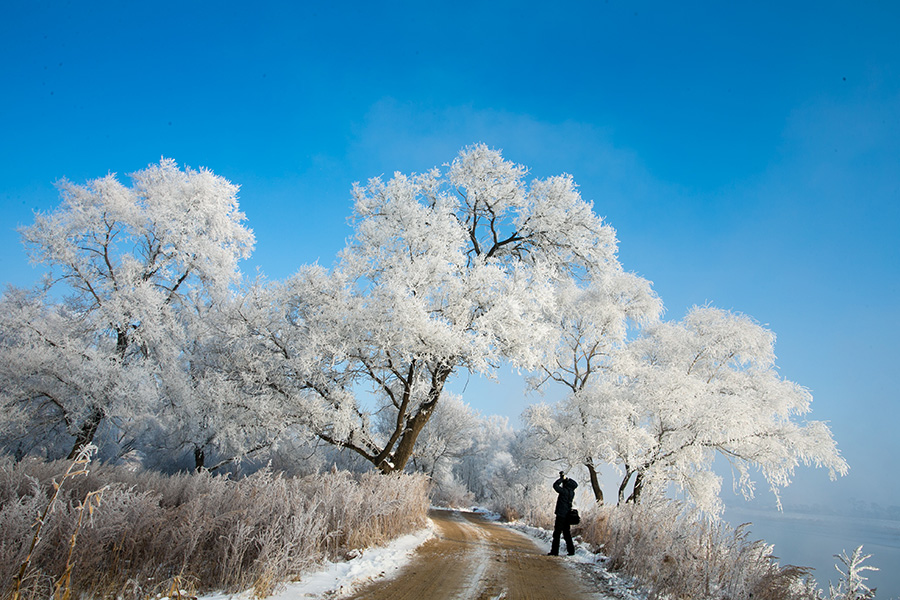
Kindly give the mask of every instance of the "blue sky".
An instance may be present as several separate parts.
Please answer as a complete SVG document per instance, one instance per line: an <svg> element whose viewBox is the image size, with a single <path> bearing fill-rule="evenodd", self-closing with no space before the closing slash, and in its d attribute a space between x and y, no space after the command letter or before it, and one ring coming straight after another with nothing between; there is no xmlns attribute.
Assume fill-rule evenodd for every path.
<svg viewBox="0 0 900 600"><path fill-rule="evenodd" d="M609 2L336 2L330 3L138 2L6 2L0 13L0 281L25 287L40 275L28 265L15 229L59 200L52 184L62 176L78 183L113 171L123 176L167 156L192 167L206 166L241 186L241 204L258 239L256 252L243 268L280 279L310 261L330 265L347 235L351 184L377 175L424 170L451 160L463 146L483 141L541 177L568 172L618 232L623 266L653 281L671 319L680 319L691 305L707 303L748 314L775 331L781 374L813 390L813 418L829 421L852 473L833 485L821 471L805 470L785 497L787 502L847 503L852 498L898 506L898 395L900 167L900 5L892 2ZM503 384L471 383L465 399L484 412L518 416L525 401L515 380Z"/></svg>

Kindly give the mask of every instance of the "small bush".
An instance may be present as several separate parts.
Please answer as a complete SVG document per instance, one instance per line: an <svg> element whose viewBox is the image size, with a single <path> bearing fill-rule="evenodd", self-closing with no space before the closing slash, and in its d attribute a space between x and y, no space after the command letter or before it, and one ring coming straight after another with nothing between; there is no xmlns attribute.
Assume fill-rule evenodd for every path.
<svg viewBox="0 0 900 600"><path fill-rule="evenodd" d="M69 583L73 597L83 595L135 599L176 590L232 592L252 588L260 598L271 593L278 582L297 578L323 560L340 558L352 549L382 544L425 525L429 488L426 477L413 475L352 475L340 472L290 479L265 469L239 481L203 473L169 475L98 464L86 474L65 481L53 510L49 513L22 584L22 597L48 597L71 561L73 566ZM0 457L0 589L9 590L27 554L33 535L32 524L49 503L53 478L66 471L66 462L45 462L32 459L16 463L10 457ZM89 492L105 487L101 506L86 517L70 560L68 555L81 504Z"/></svg>

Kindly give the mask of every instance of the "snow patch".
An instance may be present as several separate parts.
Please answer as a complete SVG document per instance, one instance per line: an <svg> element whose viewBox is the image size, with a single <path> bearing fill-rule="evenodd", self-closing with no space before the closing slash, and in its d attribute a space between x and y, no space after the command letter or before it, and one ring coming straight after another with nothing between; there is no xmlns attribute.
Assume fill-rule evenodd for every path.
<svg viewBox="0 0 900 600"><path fill-rule="evenodd" d="M497 522L501 520L501 515L484 507L477 506L473 506L468 509L450 506L439 506L431 505L431 510L449 511L456 513L466 513L475 514L488 521Z"/></svg>
<svg viewBox="0 0 900 600"><path fill-rule="evenodd" d="M417 532L400 537L386 546L354 551L355 555L351 560L339 562L324 562L319 571L304 575L301 580L284 584L266 600L288 600L327 599L335 600L353 594L362 586L376 579L389 579L395 575L410 562L412 556L419 546L434 536L434 523L429 519L427 527ZM219 593L201 596L198 600L252 600L253 592L249 590L238 594L227 594Z"/></svg>
<svg viewBox="0 0 900 600"><path fill-rule="evenodd" d="M483 518L489 521L497 522L501 520L501 515L488 509L481 507L475 506L470 509L470 511L481 516Z"/></svg>

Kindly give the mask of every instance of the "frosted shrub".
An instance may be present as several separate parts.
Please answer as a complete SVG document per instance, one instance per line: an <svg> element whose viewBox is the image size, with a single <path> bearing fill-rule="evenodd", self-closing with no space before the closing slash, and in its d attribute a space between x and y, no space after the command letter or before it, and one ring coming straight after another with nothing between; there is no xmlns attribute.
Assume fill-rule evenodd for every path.
<svg viewBox="0 0 900 600"><path fill-rule="evenodd" d="M69 539L75 527L78 505L90 491L107 485L100 505L81 528L72 561L75 565L70 584L73 595L133 599L169 592L171 588L236 591L252 588L258 597L270 594L279 582L298 577L325 559L341 559L349 550L380 544L424 526L430 488L424 476L368 474L357 478L341 471L294 479L266 470L236 481L207 474L180 474L172 476L98 465L88 475L66 482L56 507L51 511L24 582L23 596L49 596L53 585L65 571ZM47 504L49 481L67 468L66 462L47 463L31 460L18 463L0 456L0 591L8 591L32 537L31 524Z"/></svg>
<svg viewBox="0 0 900 600"><path fill-rule="evenodd" d="M634 577L649 589L652 598L677 598L686 597L711 600L749 598L768 600L816 600L820 595L808 569L789 565L781 568L772 555L773 547L760 541L749 541L745 527L733 528L724 522L706 520L678 503L655 501L637 505L629 504L617 507L597 507L584 515L580 532L585 541L599 548L610 560L610 568L622 571Z"/></svg>
<svg viewBox="0 0 900 600"><path fill-rule="evenodd" d="M552 528L555 518L553 512L555 507L556 495L547 485L529 485L518 483L506 487L499 485L491 487L492 496L488 504L492 510L496 511L504 519L510 521L522 521L537 527Z"/></svg>
<svg viewBox="0 0 900 600"><path fill-rule="evenodd" d="M835 556L845 568L836 565L836 569L841 575L841 579L837 587L829 584L829 595L832 600L867 600L875 598L875 590L870 589L865 585L866 577L861 574L866 571L878 571L876 567L862 564L872 555L863 555L861 545L849 556L844 552Z"/></svg>
<svg viewBox="0 0 900 600"><path fill-rule="evenodd" d="M436 483L432 497L433 503L439 506L456 507L471 507L475 502L475 497L465 484L452 477L450 477Z"/></svg>

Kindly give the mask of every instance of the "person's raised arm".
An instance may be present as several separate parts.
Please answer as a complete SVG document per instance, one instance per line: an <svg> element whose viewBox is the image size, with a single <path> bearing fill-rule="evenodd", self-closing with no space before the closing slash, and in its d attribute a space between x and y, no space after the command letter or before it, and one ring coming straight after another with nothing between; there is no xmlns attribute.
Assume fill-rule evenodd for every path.
<svg viewBox="0 0 900 600"><path fill-rule="evenodd" d="M559 474L560 476L558 480L553 483L553 489L558 493L562 493L564 488L564 484L565 478L564 472L560 471Z"/></svg>

